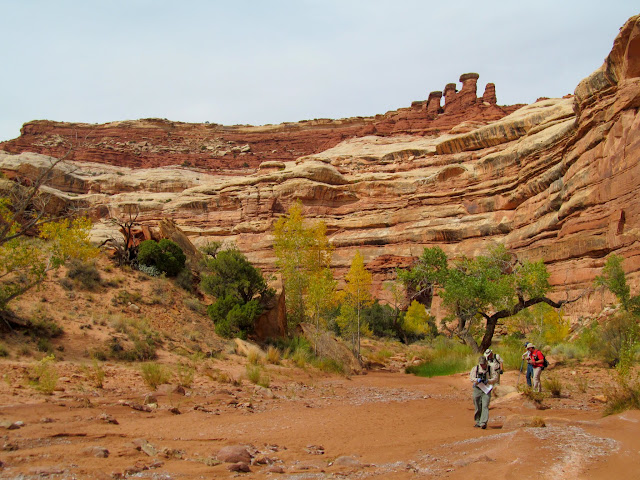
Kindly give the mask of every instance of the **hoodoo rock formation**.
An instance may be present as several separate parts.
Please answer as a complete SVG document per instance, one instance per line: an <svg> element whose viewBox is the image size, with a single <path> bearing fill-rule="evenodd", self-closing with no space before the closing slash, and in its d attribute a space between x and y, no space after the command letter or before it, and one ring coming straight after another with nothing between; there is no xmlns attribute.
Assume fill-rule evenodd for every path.
<svg viewBox="0 0 640 480"><path fill-rule="evenodd" d="M384 297L383 283L394 278L396 267L409 265L425 246L441 246L450 256L475 255L498 241L525 259L543 259L549 268L555 299L572 298L589 286L611 251L622 255L633 286L640 277L640 15L624 24L604 65L579 84L570 98L541 100L526 106L498 107L494 84L488 84L482 97L476 95L477 74L462 74L460 92L453 83L406 108L369 118L312 121L259 127L188 124L155 119L92 125L38 121L25 124L20 137L0 145L0 168L10 177L25 176L47 165L47 155L60 156L72 148L73 167L61 166L49 190L67 203L89 206L96 223L95 239L110 236L108 216L118 216L127 205L138 205L142 224L155 225L163 218L172 218L197 246L211 240L234 242L264 271L273 271L272 225L294 200L302 200L307 217L325 221L335 250L334 265L339 274L347 269L356 250L362 251L380 296ZM599 311L606 297L594 292L571 305L567 313L575 317Z"/></svg>

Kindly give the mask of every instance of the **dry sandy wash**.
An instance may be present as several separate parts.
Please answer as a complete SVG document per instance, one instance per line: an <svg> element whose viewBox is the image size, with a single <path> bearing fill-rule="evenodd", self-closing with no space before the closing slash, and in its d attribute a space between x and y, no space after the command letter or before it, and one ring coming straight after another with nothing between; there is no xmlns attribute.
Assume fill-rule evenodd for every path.
<svg viewBox="0 0 640 480"><path fill-rule="evenodd" d="M640 464L639 411L633 411L602 418L600 396L610 378L606 372L595 366L556 367L545 373L560 377L567 393L561 398L545 398L542 411L516 392L492 399L489 429L473 429L473 413L467 374L427 379L384 369L348 378L282 365L268 367L273 380L267 390L244 381L240 386L218 381L200 372L223 370L240 377L245 359L231 355L224 360L208 360L208 366L200 366L193 385L184 392L174 392L175 385L161 385L144 407L145 396L150 393L134 364L105 363L106 377L103 390L91 387L77 363L58 362L61 376L58 390L47 397L24 385L28 363L4 360L0 365L4 379L0 384L0 477L13 479L128 478L175 479L234 478L332 479L392 479L431 478L466 479L485 474L496 480L527 477L574 479L639 479ZM230 472L234 463L221 462L225 447L242 446L250 456L250 473ZM501 384L515 387L518 371L505 373ZM529 422L542 419L547 427L528 427Z"/></svg>

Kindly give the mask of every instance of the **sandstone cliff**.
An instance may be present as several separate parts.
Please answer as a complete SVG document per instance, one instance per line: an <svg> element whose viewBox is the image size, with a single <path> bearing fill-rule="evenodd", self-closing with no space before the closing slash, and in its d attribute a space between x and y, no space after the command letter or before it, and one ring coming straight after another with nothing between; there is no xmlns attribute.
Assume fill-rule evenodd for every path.
<svg viewBox="0 0 640 480"><path fill-rule="evenodd" d="M128 204L139 204L141 222L154 225L167 216L175 221L197 246L211 240L232 241L265 271L273 271L272 225L294 200L301 199L308 217L325 220L332 243L337 247L333 263L339 274L347 268L356 250L360 250L373 273L379 296L384 296L383 283L393 278L396 266L405 266L427 246L439 245L452 256L482 252L490 243L501 242L525 259L543 259L550 269L555 299L572 297L590 285L611 251L622 255L634 286L640 276L640 216L638 198L640 180L640 15L624 24L604 65L578 85L571 98L542 100L521 108L496 106L494 85L488 85L482 98L475 94L477 74L463 74L460 93L451 85L408 108L371 118L315 121L259 127L181 124L157 120L143 120L94 126L35 121L24 125L21 138L0 145L0 168L10 176L27 175L47 164L48 158L33 152L52 152L59 155L69 147L72 133L83 139L73 152L77 161L63 167L50 186L54 194L68 202L89 206L96 221L95 239L110 235L106 217L117 215ZM575 317L599 311L605 298L596 292L571 305L567 313Z"/></svg>

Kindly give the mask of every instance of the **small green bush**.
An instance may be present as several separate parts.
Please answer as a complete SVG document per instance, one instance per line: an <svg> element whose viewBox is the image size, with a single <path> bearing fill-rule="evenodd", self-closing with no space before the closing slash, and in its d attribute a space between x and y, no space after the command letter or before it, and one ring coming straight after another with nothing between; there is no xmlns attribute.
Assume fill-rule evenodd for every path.
<svg viewBox="0 0 640 480"><path fill-rule="evenodd" d="M0 357L4 358L9 357L9 353L5 345L1 344L0 345Z"/></svg>
<svg viewBox="0 0 640 480"><path fill-rule="evenodd" d="M55 359L55 355L50 355L45 357L34 366L32 368L30 372L31 385L37 390L45 394L51 394L56 388L59 376L57 370L54 365Z"/></svg>
<svg viewBox="0 0 640 480"><path fill-rule="evenodd" d="M52 319L45 315L39 315L31 320L31 324L29 328L29 334L34 338L55 338L59 337L64 333L64 329L60 326Z"/></svg>
<svg viewBox="0 0 640 480"><path fill-rule="evenodd" d="M45 353L49 353L53 352L53 347L50 340L47 338L42 337L44 338L39 338L37 341L36 347L37 351Z"/></svg>
<svg viewBox="0 0 640 480"><path fill-rule="evenodd" d="M174 277L185 267L186 257L180 247L173 241L167 239L163 239L158 242L151 240L144 241L140 244L138 252L138 263L141 265L154 266L170 277Z"/></svg>
<svg viewBox="0 0 640 480"><path fill-rule="evenodd" d="M68 265L66 277L74 281L83 288L89 290L96 290L101 284L101 276L99 271L94 263L89 263L76 260L72 260Z"/></svg>
<svg viewBox="0 0 640 480"><path fill-rule="evenodd" d="M151 388L155 390L159 385L166 383L170 380L170 375L163 366L152 362L141 364L141 370L143 381Z"/></svg>

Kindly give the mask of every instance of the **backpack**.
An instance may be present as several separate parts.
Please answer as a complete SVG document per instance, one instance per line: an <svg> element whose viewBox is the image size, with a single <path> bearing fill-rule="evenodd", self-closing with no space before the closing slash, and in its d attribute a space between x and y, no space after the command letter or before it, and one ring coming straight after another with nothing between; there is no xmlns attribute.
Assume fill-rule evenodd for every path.
<svg viewBox="0 0 640 480"><path fill-rule="evenodd" d="M549 365L549 363L545 356L543 354L543 361L542 370L546 369Z"/></svg>

